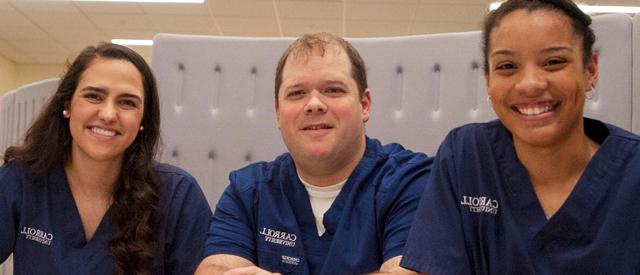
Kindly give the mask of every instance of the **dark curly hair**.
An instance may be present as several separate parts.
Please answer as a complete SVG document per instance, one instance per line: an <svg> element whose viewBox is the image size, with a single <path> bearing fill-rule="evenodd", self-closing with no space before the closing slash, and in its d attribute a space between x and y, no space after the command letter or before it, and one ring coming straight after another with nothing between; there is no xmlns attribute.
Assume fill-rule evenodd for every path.
<svg viewBox="0 0 640 275"><path fill-rule="evenodd" d="M136 137L132 144L125 150L122 166L116 183L110 217L111 239L109 243L110 252L114 259L116 274L148 274L152 268L158 246L154 232L159 222L159 181L154 168L154 159L158 149L160 132L160 116L158 92L152 72L145 60L134 51L126 47L109 43L103 43L98 45L86 47L68 67L55 93L49 100L28 131L21 145L9 147L4 153L4 162L15 160L27 166L31 173L38 176L44 176L70 161L72 138L69 127L69 122L62 114L63 109L70 103L82 74L93 60L98 57L128 61L135 66L142 76L144 91L144 112L141 125L145 128Z"/></svg>
<svg viewBox="0 0 640 275"><path fill-rule="evenodd" d="M592 21L590 17L581 11L577 5L572 0L509 0L504 3L497 9L489 13L485 19L483 28L482 47L484 58L484 67L485 73L489 73L489 59L488 61L490 47L491 31L500 24L501 20L507 15L514 11L523 9L529 12L541 9L545 9L560 12L568 17L576 34L582 37L583 59L583 63L586 64L592 55L592 49L596 39L594 32L590 27Z"/></svg>

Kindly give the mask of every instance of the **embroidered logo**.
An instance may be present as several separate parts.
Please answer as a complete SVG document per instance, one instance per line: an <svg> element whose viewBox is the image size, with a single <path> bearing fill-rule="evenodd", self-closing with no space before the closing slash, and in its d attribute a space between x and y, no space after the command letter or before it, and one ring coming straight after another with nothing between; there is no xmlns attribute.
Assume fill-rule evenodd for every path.
<svg viewBox="0 0 640 275"><path fill-rule="evenodd" d="M265 241L270 242L276 244L294 247L296 242L297 238L296 234L280 231L275 230L263 227L259 234L265 236Z"/></svg>
<svg viewBox="0 0 640 275"><path fill-rule="evenodd" d="M42 230L30 227L23 227L21 231L20 230L20 234L25 235L26 240L32 240L45 245L50 246L52 241L54 237L52 233L49 233Z"/></svg>
<svg viewBox="0 0 640 275"><path fill-rule="evenodd" d="M481 197L463 196L463 200L459 203L462 205L468 205L471 212L478 213L487 213L491 214L496 215L499 207L499 204L497 200L487 197L483 196Z"/></svg>
<svg viewBox="0 0 640 275"><path fill-rule="evenodd" d="M300 258L296 257L289 256L283 255L281 257L283 263L293 265L298 265L300 261Z"/></svg>

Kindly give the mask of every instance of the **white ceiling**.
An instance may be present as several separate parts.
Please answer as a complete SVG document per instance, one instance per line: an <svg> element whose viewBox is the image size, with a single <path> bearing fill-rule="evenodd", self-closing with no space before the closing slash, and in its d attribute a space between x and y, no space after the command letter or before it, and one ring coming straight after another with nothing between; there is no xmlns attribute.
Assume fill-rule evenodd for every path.
<svg viewBox="0 0 640 275"><path fill-rule="evenodd" d="M326 31L348 37L370 37L467 31L480 29L481 22L491 0L205 0L205 4L161 4L139 3L75 2L67 0L0 0L0 55L17 63L62 64L71 59L85 46L114 38L133 39L152 39L156 33L174 33L233 36L296 36L310 32ZM584 3L606 5L639 5L640 0L591 0ZM151 47L135 47L145 58L150 58Z"/></svg>

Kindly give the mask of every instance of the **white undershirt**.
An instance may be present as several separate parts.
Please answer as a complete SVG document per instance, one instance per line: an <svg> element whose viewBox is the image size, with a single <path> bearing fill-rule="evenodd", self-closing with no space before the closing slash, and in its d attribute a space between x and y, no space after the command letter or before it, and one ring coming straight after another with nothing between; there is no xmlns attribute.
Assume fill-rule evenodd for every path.
<svg viewBox="0 0 640 275"><path fill-rule="evenodd" d="M324 215L328 210L340 192L347 180L346 179L336 184L330 186L322 187L315 186L310 184L306 182L298 175L299 178L305 187L309 195L310 202L314 216L318 232L318 236L322 236L325 232L325 228L323 224L323 219Z"/></svg>

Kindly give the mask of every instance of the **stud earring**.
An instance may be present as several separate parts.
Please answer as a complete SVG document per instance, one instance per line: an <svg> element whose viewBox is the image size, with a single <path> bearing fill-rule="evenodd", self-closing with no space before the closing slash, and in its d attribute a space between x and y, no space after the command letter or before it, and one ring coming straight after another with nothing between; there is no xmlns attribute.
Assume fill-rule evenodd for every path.
<svg viewBox="0 0 640 275"><path fill-rule="evenodd" d="M64 110L62 111L63 117L68 118L69 116L69 114L67 110Z"/></svg>
<svg viewBox="0 0 640 275"><path fill-rule="evenodd" d="M587 91L585 96L587 100L589 100L593 99L593 98L595 94L595 85L593 84L592 83L590 87Z"/></svg>
<svg viewBox="0 0 640 275"><path fill-rule="evenodd" d="M144 126L141 125L139 129L139 131L143 131L144 130Z"/></svg>

